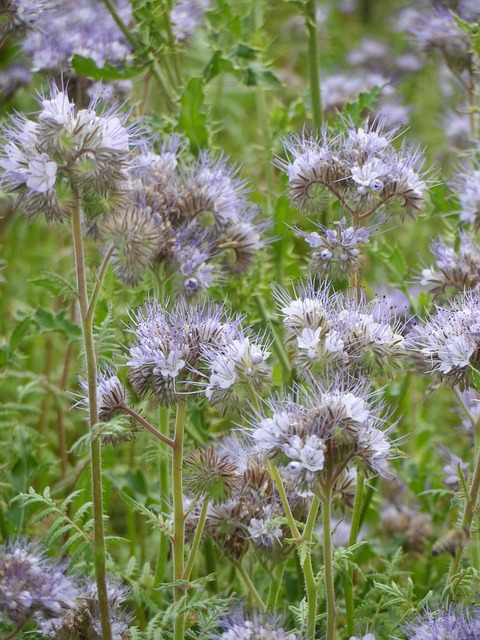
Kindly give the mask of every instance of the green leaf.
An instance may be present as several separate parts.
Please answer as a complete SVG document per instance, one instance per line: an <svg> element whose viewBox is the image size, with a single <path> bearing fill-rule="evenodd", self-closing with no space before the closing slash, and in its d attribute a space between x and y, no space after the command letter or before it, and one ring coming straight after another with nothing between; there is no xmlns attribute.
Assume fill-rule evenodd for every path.
<svg viewBox="0 0 480 640"><path fill-rule="evenodd" d="M61 296L66 300L75 298L76 294L75 290L69 282L59 275L48 271L43 271L41 275L28 281L38 286L44 288L53 294Z"/></svg>
<svg viewBox="0 0 480 640"><path fill-rule="evenodd" d="M77 74L83 76L96 80L114 81L115 80L127 80L142 77L146 75L144 67L133 67L125 66L122 70L108 63L105 64L104 67L98 67L93 59L75 54L72 59L72 67Z"/></svg>
<svg viewBox="0 0 480 640"><path fill-rule="evenodd" d="M52 332L59 333L65 336L69 342L74 342L81 338L81 329L68 318L67 310L62 310L56 314L50 312L43 309L38 309L31 317L32 322L36 325L35 335L40 335Z"/></svg>
<svg viewBox="0 0 480 640"><path fill-rule="evenodd" d="M203 73L203 77L206 84L222 72L233 73L235 72L235 68L231 60L225 58L220 50L215 51L215 52L205 68Z"/></svg>
<svg viewBox="0 0 480 640"><path fill-rule="evenodd" d="M480 371L473 367L471 367L471 370L472 380L477 391L480 391Z"/></svg>
<svg viewBox="0 0 480 640"><path fill-rule="evenodd" d="M383 87L381 86L374 86L371 90L361 93L355 101L347 104L344 109L344 114L350 116L355 125L360 125L364 119L365 113L372 111L377 101L379 95Z"/></svg>
<svg viewBox="0 0 480 640"><path fill-rule="evenodd" d="M204 81L202 77L193 77L188 82L184 90L180 99L180 108L179 123L177 129L188 137L191 143L192 151L198 151L200 148L208 146L209 138L207 127L207 120L204 102Z"/></svg>
<svg viewBox="0 0 480 640"><path fill-rule="evenodd" d="M28 316L21 321L15 328L10 339L9 348L10 353L14 352L22 340L26 336L31 335L33 326L33 324L31 316Z"/></svg>

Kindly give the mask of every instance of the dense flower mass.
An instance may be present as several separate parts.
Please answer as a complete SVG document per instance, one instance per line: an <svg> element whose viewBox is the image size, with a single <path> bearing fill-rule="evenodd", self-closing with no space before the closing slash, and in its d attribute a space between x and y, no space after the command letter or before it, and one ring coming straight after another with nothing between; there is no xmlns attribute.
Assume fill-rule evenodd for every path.
<svg viewBox="0 0 480 640"><path fill-rule="evenodd" d="M170 312L157 302L150 303L131 317L136 327L132 330L136 340L130 348L129 377L134 390L140 397L150 392L161 403L179 402L186 394L198 391L199 386L205 388L205 394L211 403L231 407L238 401L239 396L260 390L270 379L270 369L265 363L269 353L261 341L242 330L239 317L228 316L222 308L212 304L192 305L179 298Z"/></svg>
<svg viewBox="0 0 480 640"><path fill-rule="evenodd" d="M118 205L124 198L131 161L130 146L136 142L136 127L126 125L127 114L114 109L104 110L95 99L87 109L77 110L65 91L52 84L49 95L40 97L41 110L34 121L22 115L12 116L10 124L3 131L5 142L0 162L3 171L2 186L7 192L17 194L17 204L30 219L44 212L48 221L60 222L70 215L72 208L79 205L76 201L77 194L82 198L86 216L95 216L104 212L109 197Z"/></svg>
<svg viewBox="0 0 480 640"><path fill-rule="evenodd" d="M34 615L39 614L49 619L61 617L68 608L73 606L79 593L79 589L74 580L65 575L65 566L58 563L47 557L46 552L39 544L18 540L9 543L3 548L0 558L0 613L5 614L7 619L17 624L23 624Z"/></svg>
<svg viewBox="0 0 480 640"><path fill-rule="evenodd" d="M310 496L321 485L322 473L326 466L326 451L328 446L339 468L345 468L350 461L359 456L372 472L381 474L387 471L387 463L392 454L392 445L383 428L382 408L376 397L369 393L366 386L358 383L346 384L339 379L329 385L323 385L311 379L308 388L296 387L290 395L265 401L265 411L251 416L249 433L254 440L258 450L268 457L276 457L299 496Z"/></svg>
<svg viewBox="0 0 480 640"><path fill-rule="evenodd" d="M413 360L426 372L438 374L446 382L452 385L459 384L462 389L470 385L472 366L477 368L480 356L480 302L478 295L467 292L457 297L448 307L436 306L436 310L425 323L416 325L410 332L407 338L407 347Z"/></svg>
<svg viewBox="0 0 480 640"><path fill-rule="evenodd" d="M406 631L408 640L437 640L440 638L447 638L450 640L475 640L480 637L480 619L478 612L458 611L451 607L445 611L431 612L427 612L423 617L419 617L416 622L407 626Z"/></svg>
<svg viewBox="0 0 480 640"><path fill-rule="evenodd" d="M70 638L88 638L92 640L102 640L102 630L101 626L97 587L96 583L89 581L82 587L75 601L69 608L64 610L59 618L47 618L39 615L37 620L40 630L44 637L53 639ZM112 636L112 640L126 640L129 636L129 626L132 617L124 608L125 599L130 595L130 590L123 586L116 578L107 578L107 593Z"/></svg>
<svg viewBox="0 0 480 640"><path fill-rule="evenodd" d="M480 283L480 248L472 233L463 232L459 233L459 245L457 250L453 245L447 244L440 239L434 242L431 247L436 263L434 267L422 269L422 275L421 284L427 287L428 291L438 297L449 293L470 290L477 290Z"/></svg>
<svg viewBox="0 0 480 640"><path fill-rule="evenodd" d="M258 210L249 200L247 182L239 176L239 169L224 156L202 151L196 160L188 162L185 142L178 136L172 136L162 143L157 153L146 149L139 160L139 165L133 174L130 185L139 210L143 212L144 218L151 220L154 227L157 259L178 274L183 291L186 296L192 296L209 287L216 278L224 272L237 275L248 269L265 243L264 235L270 224L268 218L261 217Z"/></svg>
<svg viewBox="0 0 480 640"><path fill-rule="evenodd" d="M294 354L293 363L301 375L314 374L331 367L341 367L353 370L385 369L392 366L400 366L405 352L404 339L401 333L401 324L381 300L377 299L368 304L363 293L357 298L357 292L333 292L328 282L319 286L313 281L307 281L291 292L278 287L274 290L286 332L286 341Z"/></svg>
<svg viewBox="0 0 480 640"><path fill-rule="evenodd" d="M287 173L290 189L290 196L294 205L303 210L307 209L314 200L314 186L329 191L356 220L366 219L394 200L402 207L406 214L413 215L423 207L427 186L426 174L421 172L424 158L420 148L408 146L404 142L398 150L392 144L398 132L398 128L385 132L385 118L378 118L363 128L356 128L350 124L340 135L325 127L318 137L305 132L293 136L284 142L287 158L277 160L277 165Z"/></svg>
<svg viewBox="0 0 480 640"><path fill-rule="evenodd" d="M294 633L290 633L283 628L277 619L255 612L251 616L242 610L238 610L218 620L219 631L213 634L208 636L212 640L301 640L301 635Z"/></svg>

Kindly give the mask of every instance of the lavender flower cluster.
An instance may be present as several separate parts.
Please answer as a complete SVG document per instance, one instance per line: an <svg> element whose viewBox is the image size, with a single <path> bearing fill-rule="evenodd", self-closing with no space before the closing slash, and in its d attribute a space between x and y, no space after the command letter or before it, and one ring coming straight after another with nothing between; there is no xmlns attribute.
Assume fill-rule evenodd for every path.
<svg viewBox="0 0 480 640"><path fill-rule="evenodd" d="M53 84L49 96L40 98L41 109L35 121L22 115L12 116L10 124L4 128L5 143L0 161L0 165L4 170L2 184L6 191L17 195L16 206L21 208L30 219L44 213L48 221L60 222L70 216L72 208L79 206L78 198L82 198L86 216L94 217L102 213L106 201L110 198L116 206L123 203L130 164L130 147L135 141L136 132L134 128L126 125L126 114L115 109L103 110L97 101L93 101L89 108L77 111L65 92Z"/></svg>
<svg viewBox="0 0 480 640"><path fill-rule="evenodd" d="M5 544L0 559L0 612L19 628L33 618L44 637L60 639L86 637L96 640L102 639L96 584L90 581L80 581L78 576L68 577L65 572L68 566L57 562L47 556L45 550L39 543L16 540ZM109 579L107 586L113 640L126 640L130 618L122 606L130 592L115 579Z"/></svg>
<svg viewBox="0 0 480 640"><path fill-rule="evenodd" d="M339 368L353 372L360 370L367 372L401 366L405 352L404 339L401 332L403 323L392 315L389 309L378 299L369 304L363 292L358 298L357 292L334 292L328 282L318 285L312 280L307 280L291 292L277 286L274 290L286 332L286 342L293 351L293 363L301 376L314 375L333 368Z"/></svg>
<svg viewBox="0 0 480 640"><path fill-rule="evenodd" d="M221 307L211 303L192 306L179 297L174 303L172 309L168 310L157 302L150 303L133 315L135 341L131 346L128 364L130 368L129 377L133 390L141 397L150 392L160 404L169 404L183 401L202 386L208 399L212 404L219 404L226 408L235 404L244 398L267 387L271 379L271 370L266 364L269 353L263 341L241 328L240 317L229 314Z"/></svg>
<svg viewBox="0 0 480 640"><path fill-rule="evenodd" d="M322 190L328 190L352 216L354 223L365 220L381 209L390 201L397 201L406 214L413 216L423 206L427 187L426 174L421 172L424 159L421 149L403 143L398 150L392 144L399 128L385 132L385 118L378 118L361 129L345 122L345 130L335 135L331 129L324 128L318 136L304 132L293 136L284 142L287 158L277 160L277 165L287 174L292 204L305 211L315 202L314 195L315 186Z"/></svg>
<svg viewBox="0 0 480 640"><path fill-rule="evenodd" d="M269 220L259 216L259 210L249 202L247 182L239 177L239 169L224 156L202 151L197 159L189 163L183 158L185 154L185 143L178 135L163 142L158 153L145 151L140 160L141 166L133 173L132 184L138 205L143 209L145 216L153 218L157 229L161 230L161 241L158 254L161 261L176 270L182 277L184 294L195 294L211 285L218 270L240 275L246 271L265 242L262 236L270 225ZM212 263L214 258L218 261L219 256L225 257L220 269Z"/></svg>
<svg viewBox="0 0 480 640"><path fill-rule="evenodd" d="M251 434L259 451L269 458L276 457L298 495L304 497L321 493L322 472L327 471L326 451L328 446L330 459L329 464L334 464L338 476L356 458L360 458L371 472L383 474L387 472L388 461L393 455L392 445L388 437L389 430L381 430L386 420L382 416L383 408L376 395L368 392L368 385L353 382L349 384L338 377L326 385L313 380L309 380L309 387L295 387L290 395L264 401L269 415L262 412L250 418Z"/></svg>

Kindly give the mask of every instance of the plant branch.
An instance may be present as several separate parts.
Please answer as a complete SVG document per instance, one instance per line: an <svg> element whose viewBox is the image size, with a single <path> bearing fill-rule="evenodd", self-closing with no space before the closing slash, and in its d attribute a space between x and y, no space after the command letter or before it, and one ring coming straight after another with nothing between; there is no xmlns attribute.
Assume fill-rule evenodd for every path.
<svg viewBox="0 0 480 640"><path fill-rule="evenodd" d="M132 417L141 425L145 428L157 438L169 446L169 447L174 448L175 442L165 435L158 430L137 412L129 406L122 404L118 408Z"/></svg>

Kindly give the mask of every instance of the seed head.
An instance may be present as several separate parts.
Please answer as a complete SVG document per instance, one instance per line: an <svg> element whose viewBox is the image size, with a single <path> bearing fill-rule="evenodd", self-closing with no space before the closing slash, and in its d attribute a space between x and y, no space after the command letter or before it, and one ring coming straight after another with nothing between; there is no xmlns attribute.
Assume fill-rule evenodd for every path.
<svg viewBox="0 0 480 640"><path fill-rule="evenodd" d="M221 504L227 502L238 487L241 480L240 476L236 473L236 466L226 455L220 456L212 446L209 450L201 449L191 451L184 460L185 478L185 487L188 492L196 496L203 496L214 504Z"/></svg>

